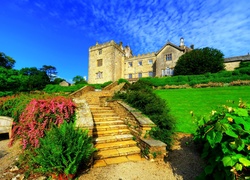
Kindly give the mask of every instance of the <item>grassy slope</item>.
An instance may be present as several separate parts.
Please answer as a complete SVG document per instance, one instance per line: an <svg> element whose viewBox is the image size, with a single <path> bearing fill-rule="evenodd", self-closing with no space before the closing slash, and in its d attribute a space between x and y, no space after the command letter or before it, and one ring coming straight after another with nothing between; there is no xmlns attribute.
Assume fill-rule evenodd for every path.
<svg viewBox="0 0 250 180"><path fill-rule="evenodd" d="M231 107L237 106L240 98L245 102L250 103L250 86L235 86L233 87L224 87L196 89L178 89L160 90L156 90L155 93L167 101L168 104L171 109L171 113L176 117L177 121L177 132L194 133L197 127L195 122L195 118L202 116L208 117L212 110L216 110L219 106L224 105L233 106ZM190 116L190 111L193 111L194 117Z"/></svg>

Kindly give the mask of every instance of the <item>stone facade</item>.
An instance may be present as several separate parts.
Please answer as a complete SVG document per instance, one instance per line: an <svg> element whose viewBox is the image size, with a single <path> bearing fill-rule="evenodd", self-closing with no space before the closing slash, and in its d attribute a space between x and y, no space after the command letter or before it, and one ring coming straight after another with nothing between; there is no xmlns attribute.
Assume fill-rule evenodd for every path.
<svg viewBox="0 0 250 180"><path fill-rule="evenodd" d="M240 63L240 62L245 61L250 61L250 55L248 54L249 55L238 56L227 58L224 59L224 61L225 69L229 71L233 71L235 68L239 67Z"/></svg>
<svg viewBox="0 0 250 180"><path fill-rule="evenodd" d="M97 44L89 48L89 54L88 83L103 83L109 81L115 81L121 78L127 79L130 81L135 81L141 77L146 77L155 76L159 77L171 75L173 74L173 70L175 66L177 61L181 55L193 49L193 45L189 48L184 45L184 40L182 37L180 40L180 46L176 46L170 42L168 42L157 52L150 53L136 56L133 56L130 47L127 46L123 47L122 43L116 44L113 40L109 42L102 44Z"/></svg>

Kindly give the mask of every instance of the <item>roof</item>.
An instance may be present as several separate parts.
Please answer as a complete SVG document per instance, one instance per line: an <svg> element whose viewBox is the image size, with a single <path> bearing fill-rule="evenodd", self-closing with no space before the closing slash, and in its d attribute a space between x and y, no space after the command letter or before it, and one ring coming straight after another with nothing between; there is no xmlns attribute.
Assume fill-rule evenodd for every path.
<svg viewBox="0 0 250 180"><path fill-rule="evenodd" d="M226 58L224 58L224 61L225 63L230 62L245 61L250 61L250 55L248 54L249 55L238 56Z"/></svg>
<svg viewBox="0 0 250 180"><path fill-rule="evenodd" d="M186 49L186 53L187 52L191 49L185 46L183 47L185 48L183 48L179 46L177 46L169 41L160 49L160 50L155 53L158 54L167 46L171 46L179 50L180 51L185 51Z"/></svg>

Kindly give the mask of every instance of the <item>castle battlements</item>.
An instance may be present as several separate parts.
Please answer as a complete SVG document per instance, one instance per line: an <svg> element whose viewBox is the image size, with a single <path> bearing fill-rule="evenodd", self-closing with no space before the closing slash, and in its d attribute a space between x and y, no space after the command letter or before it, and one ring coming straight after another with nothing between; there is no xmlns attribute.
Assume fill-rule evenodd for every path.
<svg viewBox="0 0 250 180"><path fill-rule="evenodd" d="M105 43L99 44L97 41L96 45L90 47L89 50L91 51L99 49L105 48L109 46L114 46L118 49L122 51L123 49L122 44L120 45L118 44L113 40L110 41Z"/></svg>

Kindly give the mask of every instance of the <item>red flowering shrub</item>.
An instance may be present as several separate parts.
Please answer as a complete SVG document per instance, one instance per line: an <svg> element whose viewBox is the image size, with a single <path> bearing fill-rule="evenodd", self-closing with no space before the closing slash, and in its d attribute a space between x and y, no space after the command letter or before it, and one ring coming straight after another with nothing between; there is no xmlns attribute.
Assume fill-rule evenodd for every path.
<svg viewBox="0 0 250 180"><path fill-rule="evenodd" d="M64 120L68 122L74 120L75 105L70 98L60 96L55 97L51 97L46 99L40 100L35 99L31 100L22 113L19 118L19 122L14 124L12 132L12 136L10 146L17 137L21 138L21 144L24 150L28 147L35 147L35 148L39 147L39 138L44 137L45 131L49 129L53 126L63 124Z"/></svg>

